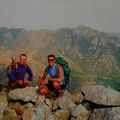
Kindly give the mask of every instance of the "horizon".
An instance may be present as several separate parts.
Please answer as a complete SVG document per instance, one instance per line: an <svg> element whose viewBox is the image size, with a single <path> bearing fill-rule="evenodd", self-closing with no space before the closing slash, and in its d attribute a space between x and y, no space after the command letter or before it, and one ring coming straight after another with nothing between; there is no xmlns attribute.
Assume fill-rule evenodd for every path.
<svg viewBox="0 0 120 120"><path fill-rule="evenodd" d="M75 27L64 27L53 29L48 28L50 29L45 28L47 29L43 28L45 29L29 29L25 28L11 27L5 27L1 26L3 27L0 26L0 30L1 28L12 29L20 29L24 30L37 31L43 30L56 31L60 29L64 29L68 28L72 29L76 28L80 26L83 26L91 29L99 32L103 32L107 34L114 34L119 35L120 33L120 32L107 32L95 29L91 27L83 25L79 25Z"/></svg>
<svg viewBox="0 0 120 120"><path fill-rule="evenodd" d="M116 0L100 0L102 1L94 0L67 0L63 0L59 1L53 0L25 0L18 1L14 0L8 1L10 0L0 0L0 17L1 15L0 25L1 27L12 28L21 28L31 30L44 30L42 29L49 30L56 30L62 28L74 28L80 25L83 25L102 32L113 33L120 33L120 24L119 26L120 16L119 17L120 6L119 8L120 1Z"/></svg>

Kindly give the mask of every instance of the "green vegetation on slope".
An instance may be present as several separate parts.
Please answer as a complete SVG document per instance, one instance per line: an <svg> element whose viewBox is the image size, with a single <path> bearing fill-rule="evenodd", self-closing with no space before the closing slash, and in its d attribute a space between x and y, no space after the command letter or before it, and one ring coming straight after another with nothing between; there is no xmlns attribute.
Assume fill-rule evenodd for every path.
<svg viewBox="0 0 120 120"><path fill-rule="evenodd" d="M79 86L80 81L101 81L105 79L109 84L109 77L111 80L115 80L119 81L120 79L120 53L119 55L120 49L120 42L119 38L113 37L111 37L105 33L96 31L84 26L77 26L79 27L73 29L67 28L61 29L54 31L45 30L37 31L30 31L19 29L14 29L0 28L0 45L1 49L3 47L7 49L7 53L11 52L13 56L15 54L19 55L19 54L25 52L28 56L30 65L32 65L33 71L37 72L36 78L42 74L44 68L47 64L47 60L46 58L48 54L54 54L57 56L61 56L65 58L68 62L70 65L71 70L72 68L72 73L71 78L74 79L72 83L73 87L75 85ZM41 74L37 75L39 72Z"/></svg>

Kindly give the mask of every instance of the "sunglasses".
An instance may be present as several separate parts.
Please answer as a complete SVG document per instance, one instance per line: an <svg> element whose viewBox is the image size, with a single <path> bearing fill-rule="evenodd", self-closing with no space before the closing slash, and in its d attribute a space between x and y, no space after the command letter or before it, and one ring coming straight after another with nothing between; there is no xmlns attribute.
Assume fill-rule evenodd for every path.
<svg viewBox="0 0 120 120"><path fill-rule="evenodd" d="M54 61L54 59L48 59L48 61Z"/></svg>

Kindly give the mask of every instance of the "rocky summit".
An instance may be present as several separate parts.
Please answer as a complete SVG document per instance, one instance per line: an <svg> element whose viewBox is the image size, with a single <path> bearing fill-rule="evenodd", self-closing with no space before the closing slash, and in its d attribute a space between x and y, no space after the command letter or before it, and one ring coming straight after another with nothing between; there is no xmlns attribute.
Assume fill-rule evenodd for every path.
<svg viewBox="0 0 120 120"><path fill-rule="evenodd" d="M86 85L82 86L80 91L76 91L74 94L70 93L66 90L65 90L63 95L59 97L52 96L48 98L49 97L42 96L36 92L34 87L30 87L14 89L14 90L7 91L7 88L5 88L1 89L0 94L0 109L1 107L0 116L0 120L119 120L120 118L120 103L119 99L120 97L120 93L110 88L100 85Z"/></svg>
<svg viewBox="0 0 120 120"><path fill-rule="evenodd" d="M120 36L115 34L102 32L93 29L82 25L75 28L64 28L53 31L51 30L38 30L38 31L13 28L0 27L0 109L0 120L120 120L120 91L120 72ZM8 82L6 71L7 66L12 62L11 58L13 58L16 63L21 53L27 54L28 58L27 64L30 65L34 75L34 79L31 85L35 86L40 78L47 64L47 58L46 58L48 54L55 54L56 57L63 57L67 61L72 72L70 79L69 86L68 84L67 89L61 97L56 97L54 93L49 94L51 95L44 96L38 95L34 87L19 88L14 90L9 90L5 87Z"/></svg>

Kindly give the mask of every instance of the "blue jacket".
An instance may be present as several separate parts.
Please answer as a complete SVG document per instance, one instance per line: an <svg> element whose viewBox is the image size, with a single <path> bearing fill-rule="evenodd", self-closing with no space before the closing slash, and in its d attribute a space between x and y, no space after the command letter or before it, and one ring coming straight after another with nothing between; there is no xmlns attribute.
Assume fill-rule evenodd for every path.
<svg viewBox="0 0 120 120"><path fill-rule="evenodd" d="M10 72L10 81L20 80L24 80L24 79L26 72L29 76L28 75L28 80L31 81L33 80L33 74L29 66L27 65L20 65L19 63L15 63L17 64L17 68L16 68L12 66Z"/></svg>

